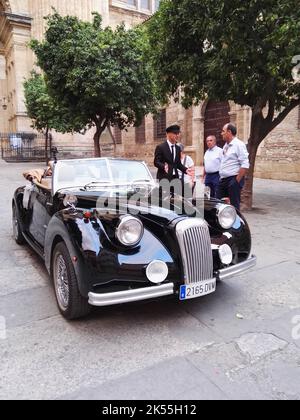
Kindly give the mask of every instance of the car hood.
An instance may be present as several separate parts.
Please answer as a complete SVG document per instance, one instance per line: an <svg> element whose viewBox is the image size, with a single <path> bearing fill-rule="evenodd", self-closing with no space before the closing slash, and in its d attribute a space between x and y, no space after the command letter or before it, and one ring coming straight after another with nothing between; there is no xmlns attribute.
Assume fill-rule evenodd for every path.
<svg viewBox="0 0 300 420"><path fill-rule="evenodd" d="M97 209L100 217L106 218L107 217L112 218L115 214L116 218L123 214L130 214L135 215L143 219L147 219L162 225L168 224L179 218L186 217L203 217L204 212L205 200L199 201L197 208L189 201L185 200L180 196L176 196L173 202L158 203L152 195L146 196L133 196L129 199L122 197L116 202L115 198L111 198L94 192L67 192L65 191L60 193L64 195L67 193L76 195L78 202L77 207L85 209Z"/></svg>

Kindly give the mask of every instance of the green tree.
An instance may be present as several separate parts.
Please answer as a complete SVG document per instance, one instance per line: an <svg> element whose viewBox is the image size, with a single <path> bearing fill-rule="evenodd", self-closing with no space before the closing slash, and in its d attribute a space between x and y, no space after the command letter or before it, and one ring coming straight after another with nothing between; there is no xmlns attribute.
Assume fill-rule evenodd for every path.
<svg viewBox="0 0 300 420"><path fill-rule="evenodd" d="M243 196L244 207L252 208L253 176L257 151L260 144L271 131L283 121L290 111L300 104L300 84L296 67L292 78L292 70L297 62L297 56L300 52L300 10L298 0L250 0L246 1L234 0L163 0L159 12L148 22L148 31L153 54L152 61L161 83L161 95L178 95L179 90L184 93L184 105L188 106L208 98L221 101L231 100L242 106L249 106L252 111L251 129L248 143L251 165Z"/></svg>
<svg viewBox="0 0 300 420"><path fill-rule="evenodd" d="M80 21L77 17L62 17L56 12L47 19L48 24L45 36L45 40L41 43L35 40L31 42L31 46L37 56L39 65L44 72L49 91L58 103L67 108L75 121L82 121L82 128L96 126L94 141L95 156L100 156L100 136L108 126L118 126L121 130L134 124L138 125L144 116L155 109L157 102L155 96L155 88L149 63L145 58L147 46L142 27L127 31L123 25L117 27L115 31L108 27L103 29L100 15L94 14L93 23ZM72 129L77 130L76 126Z"/></svg>
<svg viewBox="0 0 300 420"><path fill-rule="evenodd" d="M48 156L49 136L50 130L54 129L59 132L69 132L74 126L75 122L70 123L71 116L68 115L68 110L61 107L58 104L51 96L48 91L44 76L33 71L30 78L24 82L25 102L28 115L32 120L32 127L42 132L45 132L45 145L46 157Z"/></svg>

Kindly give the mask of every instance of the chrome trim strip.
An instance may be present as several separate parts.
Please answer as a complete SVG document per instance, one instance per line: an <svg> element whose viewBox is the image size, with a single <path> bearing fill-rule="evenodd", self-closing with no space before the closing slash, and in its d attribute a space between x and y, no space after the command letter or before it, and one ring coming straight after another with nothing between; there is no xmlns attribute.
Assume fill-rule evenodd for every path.
<svg viewBox="0 0 300 420"><path fill-rule="evenodd" d="M256 265L257 261L257 257L256 256L252 256L247 260L246 261L224 269L219 270L217 273L219 280L224 280L232 276L237 275L244 272L251 268L252 268Z"/></svg>
<svg viewBox="0 0 300 420"><path fill-rule="evenodd" d="M141 288L137 289L129 290L119 292L107 293L100 294L89 292L89 304L93 306L98 306L100 307L132 302L155 298L171 295L174 293L174 283L169 283L158 286Z"/></svg>

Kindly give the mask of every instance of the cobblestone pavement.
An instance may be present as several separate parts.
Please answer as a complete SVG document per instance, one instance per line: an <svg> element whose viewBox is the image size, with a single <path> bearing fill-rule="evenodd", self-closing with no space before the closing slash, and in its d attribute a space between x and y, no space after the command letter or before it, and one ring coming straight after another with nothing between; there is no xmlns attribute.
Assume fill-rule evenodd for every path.
<svg viewBox="0 0 300 420"><path fill-rule="evenodd" d="M7 164L0 160L0 215L0 399L198 399L300 399L300 256L299 252L300 232L300 184L285 182L262 180L255 180L255 210L246 215L253 233L253 251L258 257L258 266L248 273L221 283L215 294L196 300L182 303L171 301L134 304L97 310L87 319L70 323L65 321L58 313L51 284L42 262L28 246L18 247L11 238L11 199L15 188L23 183L21 172L33 164Z"/></svg>

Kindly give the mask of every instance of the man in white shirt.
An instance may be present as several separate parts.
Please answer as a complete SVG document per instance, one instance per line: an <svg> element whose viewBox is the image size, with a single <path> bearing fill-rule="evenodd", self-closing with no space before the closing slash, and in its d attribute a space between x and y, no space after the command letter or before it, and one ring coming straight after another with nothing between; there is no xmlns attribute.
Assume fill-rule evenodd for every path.
<svg viewBox="0 0 300 420"><path fill-rule="evenodd" d="M249 154L244 143L236 137L237 131L236 127L232 124L227 124L223 127L222 136L226 143L223 149L223 156L220 171L220 183L218 193L218 199L229 197L231 204L240 210L241 193L244 183L244 179L250 166L249 159Z"/></svg>
<svg viewBox="0 0 300 420"><path fill-rule="evenodd" d="M203 179L205 183L205 186L209 187L211 192L210 196L216 199L220 179L219 172L223 156L223 150L217 146L217 140L215 136L208 136L206 141L208 148L204 156L204 168Z"/></svg>
<svg viewBox="0 0 300 420"><path fill-rule="evenodd" d="M191 199L193 197L193 193L195 188L196 179L195 174L195 165L193 160L190 156L185 154L185 149L183 144L181 143L176 144L180 147L181 153L181 162L184 166L193 171L193 175L191 176L192 175L183 174L180 170L179 172L179 176L182 182L183 186L184 197L187 199Z"/></svg>

